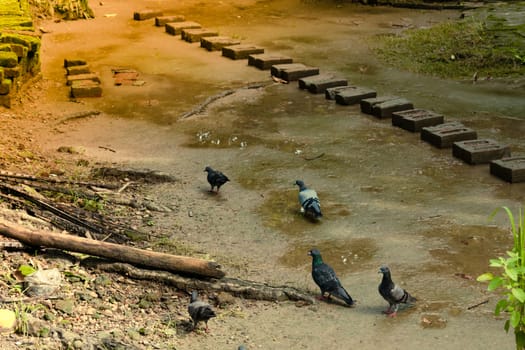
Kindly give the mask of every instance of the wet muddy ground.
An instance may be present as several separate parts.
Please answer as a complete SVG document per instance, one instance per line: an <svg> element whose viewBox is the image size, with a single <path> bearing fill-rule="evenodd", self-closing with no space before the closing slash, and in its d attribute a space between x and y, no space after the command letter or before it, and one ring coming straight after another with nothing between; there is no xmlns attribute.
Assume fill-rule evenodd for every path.
<svg viewBox="0 0 525 350"><path fill-rule="evenodd" d="M488 165L470 166L452 157L450 150L440 150L420 140L418 135L391 126L390 122L362 114L357 107L341 105L298 89L296 84L272 84L268 72L246 66L246 61L233 61L168 35L151 21L133 22L132 11L146 7L163 9L165 14L181 14L208 27L306 63L347 78L352 83L377 89L379 95L394 94L411 99L416 107L432 109L477 130L480 137L488 137L510 144L513 154L525 153L524 94L499 83L468 84L418 76L383 67L370 51L374 35L423 26L459 16L459 11L415 11L330 2L240 1L218 3L110 0L94 6L96 20L45 24L50 33L43 36L43 74L47 88L39 113L51 120L39 137L44 148L51 152L64 145L81 149L83 158L169 172L180 180L177 184L159 185L147 196L173 208L172 213L156 214L152 229L157 235L187 243L221 263L228 274L254 280L295 286L318 292L310 276L310 259L305 253L316 245L359 305L352 309L325 303L300 308L290 303L244 303L242 313L225 312L210 323L212 334L182 336L171 343L181 349L230 349L243 342L250 348L275 349L305 349L337 347L425 349L430 347L448 349L510 348L514 339L503 332L503 322L490 315L497 298L485 292L485 287L470 279L487 270L488 259L504 253L512 240L503 213L490 222L488 217L495 208L505 205L515 209L524 202L525 184L509 184L489 174ZM103 98L69 102L62 63L65 57L82 57L102 76ZM379 265L390 264L394 279L419 298L417 306L402 311L397 319L387 319L380 312L387 307L377 292ZM298 177L317 190L326 216L320 223L311 223L299 214L295 181ZM240 91L209 106L204 112L181 120L180 116L212 95L260 81L271 82L263 88ZM111 68L127 67L139 70L144 86L113 86ZM219 169L233 179L216 195L210 195L203 171L206 164ZM59 124L52 121L58 115L90 109L102 110L102 115ZM434 312L447 321L445 328L423 329L421 319ZM467 307L488 298L489 304L467 311Z"/></svg>

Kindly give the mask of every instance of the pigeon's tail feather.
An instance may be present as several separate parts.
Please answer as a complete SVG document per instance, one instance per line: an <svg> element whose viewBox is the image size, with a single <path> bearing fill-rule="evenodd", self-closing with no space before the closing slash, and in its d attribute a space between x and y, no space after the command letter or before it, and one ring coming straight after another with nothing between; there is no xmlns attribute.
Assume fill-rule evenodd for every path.
<svg viewBox="0 0 525 350"><path fill-rule="evenodd" d="M400 301L400 303L412 303L418 300L406 291L404 291L404 294Z"/></svg>
<svg viewBox="0 0 525 350"><path fill-rule="evenodd" d="M352 298L346 290L341 286L340 286L337 291L339 296L349 305L353 305L354 303L353 299Z"/></svg>

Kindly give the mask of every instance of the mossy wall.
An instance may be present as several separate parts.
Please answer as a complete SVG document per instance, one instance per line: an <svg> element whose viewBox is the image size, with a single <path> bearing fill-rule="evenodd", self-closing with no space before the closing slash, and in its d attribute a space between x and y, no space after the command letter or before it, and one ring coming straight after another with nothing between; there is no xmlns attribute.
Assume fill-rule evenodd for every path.
<svg viewBox="0 0 525 350"><path fill-rule="evenodd" d="M0 88L0 105L7 107L11 107L11 98L18 92L18 88L24 81L40 72L40 49L41 43L40 36L35 32L30 8L28 0L0 0L0 69L1 73Z"/></svg>

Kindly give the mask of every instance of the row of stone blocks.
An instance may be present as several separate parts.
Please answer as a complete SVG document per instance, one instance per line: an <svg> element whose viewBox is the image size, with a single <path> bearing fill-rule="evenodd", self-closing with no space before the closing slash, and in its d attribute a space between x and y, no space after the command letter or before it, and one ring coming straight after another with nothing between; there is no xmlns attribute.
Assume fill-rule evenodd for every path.
<svg viewBox="0 0 525 350"><path fill-rule="evenodd" d="M18 86L29 78L37 74L40 70L40 53L41 41L39 35L36 34L31 14L31 8L28 0L11 0L0 2L0 17L1 21L0 30L0 105L9 108L11 105L11 98L13 94L18 92Z"/></svg>
<svg viewBox="0 0 525 350"><path fill-rule="evenodd" d="M144 13L135 13L134 18L140 20L155 17L155 26L165 26L167 34L181 35L181 39L190 42L200 42L201 46L210 51L222 50L222 55L234 59L248 59L248 65L264 70L270 69L272 76L285 82L298 81L299 88L315 94L324 93L326 98L342 105L360 104L361 112L373 115L378 118L391 118L393 125L412 132L420 132L421 139L439 148L452 148L452 155L470 164L479 164L490 163L490 173L512 183L525 181L525 157L510 157L510 148L489 139L477 139L477 132L458 122L445 123L444 116L429 110L416 109L408 99L392 96L377 97L377 92L369 88L350 85L346 79L329 74L320 74L318 67L313 67L300 63L294 63L292 58L276 54L266 54L262 48L255 45L243 44L238 40L228 37L220 36L216 31L205 29L198 23L185 20L184 16L162 16L162 13L152 11Z"/></svg>
<svg viewBox="0 0 525 350"><path fill-rule="evenodd" d="M64 67L66 70L66 82L67 86L70 86L70 96L74 98L94 97L98 97L102 96L101 82L98 74L92 73L86 61L82 59L64 59Z"/></svg>

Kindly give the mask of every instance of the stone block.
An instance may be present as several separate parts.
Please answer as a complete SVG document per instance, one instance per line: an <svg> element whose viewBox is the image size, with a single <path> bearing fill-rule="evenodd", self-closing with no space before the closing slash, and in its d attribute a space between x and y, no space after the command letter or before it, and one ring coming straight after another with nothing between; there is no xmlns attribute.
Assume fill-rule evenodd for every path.
<svg viewBox="0 0 525 350"><path fill-rule="evenodd" d="M199 23L190 21L185 21L181 22L177 22L167 23L165 25L165 32L171 35L181 35L183 29L197 29L202 27Z"/></svg>
<svg viewBox="0 0 525 350"><path fill-rule="evenodd" d="M491 174L511 183L525 182L525 156L519 156L517 157L512 157L495 160L490 162L490 172Z"/></svg>
<svg viewBox="0 0 525 350"><path fill-rule="evenodd" d="M90 73L90 70L89 65L84 65L73 66L66 68L67 72L67 75L71 75L84 74Z"/></svg>
<svg viewBox="0 0 525 350"><path fill-rule="evenodd" d="M11 106L11 96L8 94L4 95L0 95L0 105L6 107L6 108L10 108Z"/></svg>
<svg viewBox="0 0 525 350"><path fill-rule="evenodd" d="M397 99L400 97L390 96L382 96L380 97L370 98L364 99L360 101L360 108L362 113L371 114L373 113L373 107L377 104L382 103L390 100Z"/></svg>
<svg viewBox="0 0 525 350"><path fill-rule="evenodd" d="M11 51L0 51L0 66L8 68L13 68L17 66L18 64L18 57L16 53Z"/></svg>
<svg viewBox="0 0 525 350"><path fill-rule="evenodd" d="M87 65L87 61L82 59L64 59L64 68L67 68L75 66L80 66Z"/></svg>
<svg viewBox="0 0 525 350"><path fill-rule="evenodd" d="M319 74L319 68L307 66L301 63L292 63L288 64L283 64L275 65L271 67L271 75L280 78L284 80L289 81L297 80L302 78Z"/></svg>
<svg viewBox="0 0 525 350"><path fill-rule="evenodd" d="M27 57L28 53L28 49L26 46L18 44L11 44L11 51L15 53L20 58L22 58Z"/></svg>
<svg viewBox="0 0 525 350"><path fill-rule="evenodd" d="M135 11L133 15L133 19L139 21L146 20L152 18L159 17L163 16L163 12L161 10L147 9L143 9L145 10Z"/></svg>
<svg viewBox="0 0 525 350"><path fill-rule="evenodd" d="M422 127L420 135L421 139L430 143L439 148L447 148L452 147L453 143L460 141L473 140L477 139L477 132L469 128L458 122L450 122L442 124L428 127Z"/></svg>
<svg viewBox="0 0 525 350"><path fill-rule="evenodd" d="M329 74L319 74L315 75L306 77L298 79L298 84L300 89L306 89L312 93L324 93L328 87L329 88L344 86L348 86L348 81L345 79L339 78Z"/></svg>
<svg viewBox="0 0 525 350"><path fill-rule="evenodd" d="M406 99L402 98L390 100L375 104L372 109L372 115L378 118L390 118L393 112L408 110L414 108L412 103Z"/></svg>
<svg viewBox="0 0 525 350"><path fill-rule="evenodd" d="M177 22L181 22L185 21L185 16L181 15L173 15L171 16L163 16L155 17L155 26L161 27L168 23Z"/></svg>
<svg viewBox="0 0 525 350"><path fill-rule="evenodd" d="M4 80L5 78L4 68L2 67L0 67L0 81Z"/></svg>
<svg viewBox="0 0 525 350"><path fill-rule="evenodd" d="M461 159L467 163L472 164L478 164L489 163L493 160L509 157L511 154L509 146L500 144L493 140L489 139L479 139L475 140L472 140L453 142L452 151L454 157Z"/></svg>
<svg viewBox="0 0 525 350"><path fill-rule="evenodd" d="M264 53L264 48L255 45L247 44L240 44L236 45L228 46L222 48L222 56L230 58L234 60L242 59L246 59L252 54L260 54Z"/></svg>
<svg viewBox="0 0 525 350"><path fill-rule="evenodd" d="M99 83L101 82L100 79L99 75L94 73L86 73L88 74L84 74L68 75L67 78L66 85L68 86L72 85L74 81L83 80L90 80L94 82Z"/></svg>
<svg viewBox="0 0 525 350"><path fill-rule="evenodd" d="M262 70L266 70L270 69L273 65L293 63L293 59L289 57L276 54L268 54L262 53L264 54L253 54L249 55L248 60L248 65L253 66L257 68Z"/></svg>
<svg viewBox="0 0 525 350"><path fill-rule="evenodd" d="M4 79L1 81L0 88L0 95L8 95L11 90L12 81L9 79Z"/></svg>
<svg viewBox="0 0 525 350"><path fill-rule="evenodd" d="M203 37L213 37L218 36L218 32L213 30L198 28L190 29L192 28L188 29L183 29L181 33L181 39L191 43L196 42L200 42Z"/></svg>
<svg viewBox="0 0 525 350"><path fill-rule="evenodd" d="M343 105L351 105L359 103L362 99L372 98L376 97L377 93L373 90L368 88L358 87L353 86L335 92L335 97L336 103Z"/></svg>
<svg viewBox="0 0 525 350"><path fill-rule="evenodd" d="M22 70L20 66L16 66L18 67L10 68L5 68L5 66L3 70L4 72L4 78L9 78L11 79L20 77L22 74Z"/></svg>
<svg viewBox="0 0 525 350"><path fill-rule="evenodd" d="M411 110L400 111L392 113L392 125L397 126L406 130L413 132L419 132L424 127L439 125L444 123L444 119L443 115L436 113L432 111L421 109L409 109Z"/></svg>
<svg viewBox="0 0 525 350"><path fill-rule="evenodd" d="M222 36L216 36L214 37L207 37L201 38L201 42L200 46L208 50L209 51L217 51L222 50L223 47L229 46L236 45L240 44L240 40L234 39L230 37Z"/></svg>
<svg viewBox="0 0 525 350"><path fill-rule="evenodd" d="M356 86L350 86L346 85L348 86L340 86L328 88L325 91L325 98L329 100L335 100L335 96L338 91L342 91L347 89L351 89L355 87Z"/></svg>
<svg viewBox="0 0 525 350"><path fill-rule="evenodd" d="M71 97L77 98L90 97L98 97L102 96L102 89L99 83L94 82L90 80L79 80L72 83L71 88Z"/></svg>

